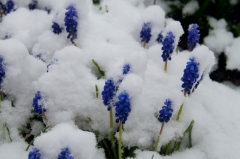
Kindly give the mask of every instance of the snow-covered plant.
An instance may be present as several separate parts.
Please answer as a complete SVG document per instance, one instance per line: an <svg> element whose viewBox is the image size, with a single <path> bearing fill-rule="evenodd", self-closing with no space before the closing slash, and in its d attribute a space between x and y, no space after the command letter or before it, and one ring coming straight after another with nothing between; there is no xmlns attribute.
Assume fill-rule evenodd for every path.
<svg viewBox="0 0 240 159"><path fill-rule="evenodd" d="M62 33L62 29L59 25L59 24L55 22L54 21L52 25L53 31L55 34L59 34Z"/></svg>
<svg viewBox="0 0 240 159"><path fill-rule="evenodd" d="M156 141L155 148L154 146L154 151L157 151L157 149L160 139L160 137L162 133L164 127L164 123L167 123L170 119L172 116L173 111L172 106L172 101L170 99L166 99L164 103L165 104L159 112L159 115L158 120L162 123L158 137Z"/></svg>
<svg viewBox="0 0 240 159"><path fill-rule="evenodd" d="M41 115L43 112L43 111L46 112L46 108L45 110L44 105L43 106L41 102L42 98L42 95L40 91L37 91L35 94L34 98L33 99L33 104L32 105L35 112Z"/></svg>
<svg viewBox="0 0 240 159"><path fill-rule="evenodd" d="M63 149L62 149L61 153L58 155L58 159L74 159L71 155L71 153L69 149L70 148L65 148Z"/></svg>
<svg viewBox="0 0 240 159"><path fill-rule="evenodd" d="M12 0L8 0L5 6L6 7L5 14L9 14L14 8L14 4L15 5L13 1Z"/></svg>
<svg viewBox="0 0 240 159"><path fill-rule="evenodd" d="M145 23L144 23L142 27L142 29L140 33L140 38L142 39L141 42L143 42L144 49L146 46L146 42L147 44L150 40L152 35L151 36L151 32L152 24L149 22Z"/></svg>
<svg viewBox="0 0 240 159"><path fill-rule="evenodd" d="M78 21L78 15L77 11L75 7L75 5L71 4L73 5L70 5L66 8L67 12L65 13L65 17L64 21L65 21L66 30L68 33L68 34L67 38L70 39L71 42L76 45L73 40L77 38L77 28L78 24L77 19Z"/></svg>
<svg viewBox="0 0 240 159"><path fill-rule="evenodd" d="M188 32L189 30L188 34L187 47L189 51L192 51L196 46L196 45L199 41L200 36L198 28L199 26L196 24L191 24L189 27Z"/></svg>
<svg viewBox="0 0 240 159"><path fill-rule="evenodd" d="M28 157L28 159L41 159L41 155L39 150L37 148L33 148L33 150L29 152Z"/></svg>
<svg viewBox="0 0 240 159"><path fill-rule="evenodd" d="M173 53L174 47L174 39L175 37L172 32L168 32L166 36L163 40L162 45L163 43L162 49L163 51L162 56L163 60L165 63L164 67L164 71L167 72L167 61L170 60L171 60L171 54Z"/></svg>
<svg viewBox="0 0 240 159"><path fill-rule="evenodd" d="M159 33L157 39L155 40L159 43L162 43L163 39L163 37L162 33L163 32Z"/></svg>
<svg viewBox="0 0 240 159"><path fill-rule="evenodd" d="M198 68L200 64L201 63L197 62L195 58L190 58L186 65L186 69L185 67L184 72L182 79L181 77L181 81L183 82L182 86L185 97L187 93L189 95L190 95L192 91L193 86L197 83L197 79L199 78L199 72L198 74L199 69Z"/></svg>

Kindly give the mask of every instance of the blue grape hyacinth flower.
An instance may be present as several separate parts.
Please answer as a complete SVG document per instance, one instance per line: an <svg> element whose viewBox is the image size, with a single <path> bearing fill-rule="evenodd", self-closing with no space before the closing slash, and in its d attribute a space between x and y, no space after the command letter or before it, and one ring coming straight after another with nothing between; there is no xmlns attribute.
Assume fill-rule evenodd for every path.
<svg viewBox="0 0 240 159"><path fill-rule="evenodd" d="M38 2L37 0L32 0L32 3L29 4L29 9L32 10L36 9Z"/></svg>
<svg viewBox="0 0 240 159"><path fill-rule="evenodd" d="M2 83L4 78L5 78L5 73L4 62L3 64L4 61L1 55L0 58L0 85Z"/></svg>
<svg viewBox="0 0 240 159"><path fill-rule="evenodd" d="M194 84L196 83L198 78L199 78L199 75L198 70L199 72L198 66L201 64L199 63L194 59L196 58L190 58L189 60L191 61L187 62L186 68L184 69L184 73L182 78L181 79L182 83L183 82L182 86L183 90L182 90L184 93L184 95L188 94L188 95L190 94Z"/></svg>
<svg viewBox="0 0 240 159"><path fill-rule="evenodd" d="M40 100L42 100L42 95L40 91L37 91L37 92L34 97L33 100L33 104L32 105L35 112L41 115L43 110L45 113L46 111L46 110L42 104L40 104Z"/></svg>
<svg viewBox="0 0 240 159"><path fill-rule="evenodd" d="M148 43L149 42L152 35L151 34L151 28L152 26L150 22L146 22L148 23L144 23L142 27L142 29L140 33L140 38L142 38L141 42L145 42Z"/></svg>
<svg viewBox="0 0 240 159"><path fill-rule="evenodd" d="M52 25L53 31L55 34L59 34L62 33L62 29L59 25L59 24L55 22L54 21Z"/></svg>
<svg viewBox="0 0 240 159"><path fill-rule="evenodd" d="M61 152L58 156L58 159L74 159L71 155L71 153L69 149L68 148L64 148L64 150L63 148Z"/></svg>
<svg viewBox="0 0 240 159"><path fill-rule="evenodd" d="M8 0L5 6L6 7L5 14L9 14L14 8L14 4L15 5L13 1L12 0Z"/></svg>
<svg viewBox="0 0 240 159"><path fill-rule="evenodd" d="M166 99L164 103L165 104L159 112L159 121L161 122L165 122L167 123L170 119L172 115L173 110L172 107L172 101L170 99Z"/></svg>
<svg viewBox="0 0 240 159"><path fill-rule="evenodd" d="M104 87L104 88L102 92L102 96L103 102L105 106L108 106L108 111L110 111L111 107L112 106L114 105L113 100L113 99L115 96L115 92L116 90L115 85L113 79L110 79L106 81Z"/></svg>
<svg viewBox="0 0 240 159"><path fill-rule="evenodd" d="M123 75L126 74L128 74L129 73L131 68L129 64L125 64L123 67Z"/></svg>
<svg viewBox="0 0 240 159"><path fill-rule="evenodd" d="M66 30L68 33L68 34L67 38L71 40L71 41L74 45L74 41L73 40L77 38L77 31L78 21L77 23L78 17L77 12L75 6L76 5L70 5L66 8L67 12L65 14L65 20L64 18L66 29Z"/></svg>
<svg viewBox="0 0 240 159"><path fill-rule="evenodd" d="M172 32L168 32L166 36L163 40L162 44L163 44L162 48L163 52L162 57L164 62L168 61L166 60L171 60L171 56L169 56L173 53L174 47L174 41L175 37Z"/></svg>
<svg viewBox="0 0 240 159"><path fill-rule="evenodd" d="M28 159L40 159L41 157L41 155L38 149L34 148L33 150L29 152Z"/></svg>
<svg viewBox="0 0 240 159"><path fill-rule="evenodd" d="M188 50L191 51L196 47L196 45L199 41L200 36L198 28L200 27L196 24L191 24L193 25L190 25L188 34L187 47Z"/></svg>
<svg viewBox="0 0 240 159"><path fill-rule="evenodd" d="M119 123L121 120L124 125L126 121L128 116L131 111L131 106L129 94L125 91L123 91L123 92L119 94L118 99L120 101L116 102L115 116L117 117L116 122L117 123Z"/></svg>
<svg viewBox="0 0 240 159"><path fill-rule="evenodd" d="M162 43L163 39L163 37L162 33L163 32L159 33L157 39L155 40L159 43Z"/></svg>

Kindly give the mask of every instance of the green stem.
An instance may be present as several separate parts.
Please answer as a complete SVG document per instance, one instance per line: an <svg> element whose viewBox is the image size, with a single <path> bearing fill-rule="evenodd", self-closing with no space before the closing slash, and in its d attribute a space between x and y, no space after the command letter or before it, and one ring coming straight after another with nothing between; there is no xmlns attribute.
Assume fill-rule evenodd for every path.
<svg viewBox="0 0 240 159"><path fill-rule="evenodd" d="M181 120L180 119L180 115L181 115L184 103L181 104L183 105L181 105L179 110L178 113L176 120L177 121Z"/></svg>
<svg viewBox="0 0 240 159"><path fill-rule="evenodd" d="M119 128L119 134L118 147L118 159L122 159L122 121L120 121Z"/></svg>
<svg viewBox="0 0 240 159"><path fill-rule="evenodd" d="M47 129L51 127L49 126L46 127L35 136L34 138L29 144L26 149L27 152L30 146L31 145L32 145L36 137L38 137L43 131L43 133L46 132Z"/></svg>
<svg viewBox="0 0 240 159"><path fill-rule="evenodd" d="M99 95L98 91L98 87L99 86L95 85L96 94L96 98L98 98L98 93Z"/></svg>
<svg viewBox="0 0 240 159"><path fill-rule="evenodd" d="M113 129L113 118L112 107L111 107L109 112L110 118L110 138L111 142L114 155L114 158L117 159L117 155L114 142Z"/></svg>
<svg viewBox="0 0 240 159"><path fill-rule="evenodd" d="M159 132L158 136L154 149L155 153L157 150L157 149L160 139L160 137L162 133L164 126L164 121L161 126L160 132Z"/></svg>
<svg viewBox="0 0 240 159"><path fill-rule="evenodd" d="M166 59L164 66L164 71L167 72L167 64L168 60Z"/></svg>
<svg viewBox="0 0 240 159"><path fill-rule="evenodd" d="M167 145L165 153L165 155L168 155L169 154L169 150L171 146L172 141L170 141Z"/></svg>
<svg viewBox="0 0 240 159"><path fill-rule="evenodd" d="M192 124L189 131L189 148L193 147L192 146L192 130L194 122L193 124L192 122Z"/></svg>
<svg viewBox="0 0 240 159"><path fill-rule="evenodd" d="M4 126L6 129L7 130L10 141L11 143L12 141L12 137L11 139L10 131L6 123L5 122Z"/></svg>

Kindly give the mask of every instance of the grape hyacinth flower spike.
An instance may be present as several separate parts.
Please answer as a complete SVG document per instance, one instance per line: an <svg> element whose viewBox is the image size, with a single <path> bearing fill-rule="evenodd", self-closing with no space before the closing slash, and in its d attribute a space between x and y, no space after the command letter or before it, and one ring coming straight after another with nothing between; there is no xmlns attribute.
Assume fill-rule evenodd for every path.
<svg viewBox="0 0 240 159"><path fill-rule="evenodd" d="M109 111L110 123L110 131L109 133L112 146L113 147L115 146L114 142L113 129L113 115L112 108L115 104L114 103L114 99L116 91L116 89L113 79L108 79L105 83L102 93L103 104L108 107L107 110ZM116 156L116 152L114 147L113 152L115 157Z"/></svg>
<svg viewBox="0 0 240 159"><path fill-rule="evenodd" d="M164 105L160 111L159 112L159 116L158 120L162 123L160 131L158 135L158 136L154 149L154 151L157 151L157 149L160 139L160 137L162 133L164 127L164 123L167 123L170 119L172 116L173 111L172 106L172 101L170 99L166 99L164 103Z"/></svg>
<svg viewBox="0 0 240 159"><path fill-rule="evenodd" d="M60 27L58 23L54 22L53 23L52 25L53 31L55 34L60 34L62 32L62 28Z"/></svg>
<svg viewBox="0 0 240 159"><path fill-rule="evenodd" d="M71 153L69 149L68 148L64 148L64 150L63 148L61 152L58 156L58 159L74 159L71 155Z"/></svg>
<svg viewBox="0 0 240 159"><path fill-rule="evenodd" d="M165 63L164 67L164 71L167 72L167 61L170 60L171 60L171 54L173 53L174 47L174 41L175 37L172 32L168 32L162 43L163 44L162 49L163 51L162 56L163 60Z"/></svg>
<svg viewBox="0 0 240 159"><path fill-rule="evenodd" d="M163 37L162 32L158 34L158 38L155 40L159 43L162 43L163 39Z"/></svg>
<svg viewBox="0 0 240 159"><path fill-rule="evenodd" d="M13 1L12 0L8 0L5 7L6 7L5 12L5 14L9 14L14 8L14 4L15 5Z"/></svg>
<svg viewBox="0 0 240 159"><path fill-rule="evenodd" d="M33 103L32 105L35 112L43 116L43 117L47 124L48 121L47 118L45 114L46 110L44 107L43 103L41 102L43 98L42 97L42 93L39 91L38 90L36 94L35 92L35 95L33 99Z"/></svg>
<svg viewBox="0 0 240 159"><path fill-rule="evenodd" d="M77 28L78 24L77 19L78 21L78 15L76 10L75 5L71 5L66 8L67 12L65 13L65 17L64 21L65 21L66 30L68 33L68 34L67 38L71 40L72 43L76 46L75 42L74 44L74 39L78 38L77 37Z"/></svg>
<svg viewBox="0 0 240 159"><path fill-rule="evenodd" d="M190 52L191 51L196 47L196 45L199 41L200 36L198 28L200 27L196 24L191 24L189 27L188 32L189 30L188 34L187 47L187 48Z"/></svg>
<svg viewBox="0 0 240 159"><path fill-rule="evenodd" d="M186 94L190 95L192 91L193 86L194 86L197 81L198 77L199 79L199 75L198 70L199 72L198 66L201 64L199 63L194 59L196 58L190 58L189 60L191 61L187 62L186 68L184 69L184 73L182 78L181 79L182 83L183 82L182 86L183 90L182 91L184 92L184 96L186 96Z"/></svg>
<svg viewBox="0 0 240 159"><path fill-rule="evenodd" d="M2 83L4 78L5 78L5 74L4 61L1 55L0 58L0 87ZM0 92L0 100L1 102L4 94L3 92Z"/></svg>
<svg viewBox="0 0 240 159"><path fill-rule="evenodd" d="M142 29L140 33L140 38L142 38L141 42L145 43L143 45L144 49L146 47L146 43L148 43L149 42L152 35L151 34L151 28L152 26L150 22L146 22L148 23L144 23L142 27Z"/></svg>
<svg viewBox="0 0 240 159"><path fill-rule="evenodd" d="M30 153L29 151L28 159L41 159L41 155L38 149L34 148L33 149Z"/></svg>
<svg viewBox="0 0 240 159"><path fill-rule="evenodd" d="M123 92L119 94L118 99L120 101L116 102L116 110L115 108L116 113L115 116L117 117L116 122L117 123L119 123L119 132L118 149L118 155L119 159L122 159L122 155L121 151L122 145L122 126L127 120L127 118L129 114L131 111L131 106L129 94L125 91L123 91Z"/></svg>

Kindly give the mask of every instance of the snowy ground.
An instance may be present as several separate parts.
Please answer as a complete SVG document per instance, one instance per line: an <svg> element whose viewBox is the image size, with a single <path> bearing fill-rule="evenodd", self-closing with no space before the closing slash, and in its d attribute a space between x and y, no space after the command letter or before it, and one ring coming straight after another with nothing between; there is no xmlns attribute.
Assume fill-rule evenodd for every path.
<svg viewBox="0 0 240 159"><path fill-rule="evenodd" d="M99 138L103 138L109 135L109 113L103 104L101 94L106 79L112 78L116 81L123 77L121 68L126 64L131 65L131 72L125 76L116 95L125 90L130 94L132 110L124 127L123 146L138 146L135 159L151 159L154 153L154 159L164 158L169 159L240 159L240 125L237 121L240 121L240 89L233 89L228 86L214 82L207 76L214 63L213 52L203 45L199 45L191 52L185 50L180 52L176 50L179 38L184 33L180 23L165 17L165 13L158 3L154 7L151 2L140 0L105 0L98 6L93 5L91 1L80 0L59 0L53 1L43 0L37 4L39 9L30 10L26 7L30 2L26 0L16 0L17 7L15 11L3 17L0 23L0 54L3 58L6 73L2 86L2 91L10 96L1 102L0 123L0 159L26 159L33 147L40 149L41 159L47 159L56 158L63 148L69 147L74 159L104 159L103 150L96 147L97 139L92 132L97 130L100 134ZM166 98L173 100L173 118L165 125L159 146L165 145L170 141L181 136L189 124L191 120L195 121L192 133L193 147L189 149L183 144L181 149L170 156L162 156L152 151L161 126L155 115L161 108ZM48 124L52 125L52 129L38 137L28 151L24 151L28 145L19 133L33 114L32 109L32 103L34 95L39 90L44 96L43 104L47 111ZM205 44L213 51L226 49L229 54L228 68L239 68L233 52L238 49L239 39L234 39L230 33L224 32L225 23L221 21L217 27L222 29L213 31L205 40ZM181 90L183 72L190 57L194 57L199 60L200 66L199 72L205 76L191 96L185 98ZM71 4L76 4L78 15L78 37L75 41L77 47L73 45L67 37L64 24L65 8ZM162 59L162 45L156 42L157 35L162 31L164 38L168 31L174 32L175 40L175 47L172 60L168 62L168 72L164 72L164 63ZM145 49L141 43L140 34L142 25L149 21L152 25L151 39ZM233 40L227 43L216 41L212 45L207 40L219 35L215 32L221 32L225 36ZM51 28L52 22L58 22L64 31L58 35L53 33ZM92 62L93 58L106 73L104 78L98 79L99 74ZM43 123L35 122L32 126L31 134L36 135L43 127ZM176 121L177 113L182 103L184 103L183 111L181 115L180 121ZM95 84L99 89L99 98L95 97ZM10 131L11 143L5 125L6 123ZM51 10L50 14L43 10L46 7ZM118 124L114 124L114 131L117 131ZM9 102L13 101L14 107ZM115 133L116 139L119 133ZM212 23L216 22L212 18Z"/></svg>

